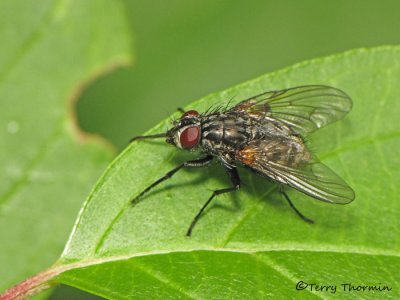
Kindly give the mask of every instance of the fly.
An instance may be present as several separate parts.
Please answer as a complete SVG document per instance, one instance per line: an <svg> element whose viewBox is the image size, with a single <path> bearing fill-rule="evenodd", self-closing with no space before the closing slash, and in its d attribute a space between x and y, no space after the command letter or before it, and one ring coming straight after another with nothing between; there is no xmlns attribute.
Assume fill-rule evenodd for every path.
<svg viewBox="0 0 400 300"><path fill-rule="evenodd" d="M214 191L195 216L185 235L190 236L194 227L207 207L217 195L237 190L242 186L237 167L241 165L264 177L276 182L280 185L280 191L296 214L306 222L313 223L311 219L307 218L295 207L282 187L288 186L319 200L337 204L346 204L355 199L355 192L337 174L319 161L306 145L305 138L309 134L344 117L352 109L352 102L349 96L341 90L332 87L320 85L310 85L263 93L245 100L230 108L200 114L194 110L184 111L180 119L174 122L172 128L165 133L135 137L131 141L165 137L167 143L188 151L201 150L203 157L182 163L154 182L131 201L135 205L143 195L162 182L170 178L181 169L208 166L215 158L221 162L229 176L232 186Z"/></svg>

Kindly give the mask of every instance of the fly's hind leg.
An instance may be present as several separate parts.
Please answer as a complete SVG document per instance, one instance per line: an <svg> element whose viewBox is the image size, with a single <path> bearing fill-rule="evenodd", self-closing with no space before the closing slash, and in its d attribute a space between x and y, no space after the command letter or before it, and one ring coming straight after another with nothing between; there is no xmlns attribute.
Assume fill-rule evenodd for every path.
<svg viewBox="0 0 400 300"><path fill-rule="evenodd" d="M187 236L191 236L192 231L194 227L202 215L207 206L208 206L215 197L221 194L231 192L239 189L241 184L239 175L236 167L234 167L228 166L230 167L226 167L226 171L227 171L229 176L232 183L232 187L223 189L215 190L211 196L205 203L194 218L191 223L189 228L188 229L186 234Z"/></svg>
<svg viewBox="0 0 400 300"><path fill-rule="evenodd" d="M313 224L314 222L313 220L308 218L301 213L294 205L285 191L284 191L282 186L280 186L280 193L282 193L285 199L286 199L290 206L299 217L304 221L308 223Z"/></svg>

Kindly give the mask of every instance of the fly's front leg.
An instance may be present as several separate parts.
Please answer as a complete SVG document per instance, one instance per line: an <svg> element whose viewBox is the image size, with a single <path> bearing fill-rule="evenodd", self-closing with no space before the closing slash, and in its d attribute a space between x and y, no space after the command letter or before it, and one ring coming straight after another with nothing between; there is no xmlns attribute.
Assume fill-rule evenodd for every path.
<svg viewBox="0 0 400 300"><path fill-rule="evenodd" d="M226 171L227 171L233 186L232 187L223 189L215 190L211 196L202 207L192 221L192 222L186 234L187 236L191 236L192 231L194 227L200 218L202 214L206 208L211 202L214 198L216 196L225 193L231 192L239 189L241 185L240 178L236 167L226 166Z"/></svg>
<svg viewBox="0 0 400 300"><path fill-rule="evenodd" d="M207 156L205 157L200 159L187 161L178 166L167 173L162 177L150 185L144 190L136 197L132 200L132 205L136 204L141 197L153 188L162 182L170 178L177 172L181 169L183 168L202 167L207 165L210 164L213 159L213 156Z"/></svg>

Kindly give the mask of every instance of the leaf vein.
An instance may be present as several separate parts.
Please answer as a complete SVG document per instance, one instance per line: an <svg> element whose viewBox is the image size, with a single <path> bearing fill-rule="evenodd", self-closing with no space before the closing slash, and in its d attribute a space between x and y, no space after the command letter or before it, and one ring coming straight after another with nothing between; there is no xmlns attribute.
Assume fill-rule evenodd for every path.
<svg viewBox="0 0 400 300"><path fill-rule="evenodd" d="M38 148L36 153L27 164L26 164L18 178L17 177L13 183L0 197L0 204L4 206L12 197L14 195L18 192L18 190L22 188L29 178L29 174L43 159L45 157L54 141L56 141L60 136L62 132L62 126L56 126L52 133L48 136Z"/></svg>
<svg viewBox="0 0 400 300"><path fill-rule="evenodd" d="M268 256L268 257L264 256L262 260L258 255L253 253L254 254L249 254L255 261L275 271L280 274L285 278L295 284L299 281L288 269L280 265L274 261ZM307 289L305 289L309 294L313 294L319 298L323 299L321 296Z"/></svg>
<svg viewBox="0 0 400 300"><path fill-rule="evenodd" d="M13 56L6 64L2 70L0 74L0 83L2 83L16 66L37 43L43 35L43 30L49 27L49 23L51 22L54 12L54 8L57 6L57 1L53 2L53 7L49 9L43 17L41 22L33 32L28 36L19 49L15 51Z"/></svg>
<svg viewBox="0 0 400 300"><path fill-rule="evenodd" d="M379 143L384 142L388 140L395 139L400 137L400 131L394 131L383 135L374 137L370 136L347 142L345 143L348 144L343 146L335 149L331 151L328 151L319 155L320 160L321 159L325 159L330 157L335 156L341 153L356 149L357 148L366 145L371 144L375 142Z"/></svg>
<svg viewBox="0 0 400 300"><path fill-rule="evenodd" d="M235 223L234 222L231 228L227 233L225 238L221 244L221 247L225 247L240 227L253 213L259 207L258 203L259 201L254 199L252 207L239 217ZM273 184L273 186L260 196L260 200L261 200L265 197L270 194L275 190L275 186ZM256 193L254 186L255 185L252 185L253 189L253 192Z"/></svg>
<svg viewBox="0 0 400 300"><path fill-rule="evenodd" d="M185 289L176 282L170 280L166 277L160 274L153 271L149 268L142 262L140 263L136 262L135 265L136 268L149 275L163 284L169 287L183 295L191 299L197 300L198 299L203 299L196 296L198 295L193 295L189 290Z"/></svg>

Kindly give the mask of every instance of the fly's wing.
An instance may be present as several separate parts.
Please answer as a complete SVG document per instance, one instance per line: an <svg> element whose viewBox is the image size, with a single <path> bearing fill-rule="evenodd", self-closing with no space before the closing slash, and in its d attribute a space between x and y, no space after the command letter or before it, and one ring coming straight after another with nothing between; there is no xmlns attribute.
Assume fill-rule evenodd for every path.
<svg viewBox="0 0 400 300"><path fill-rule="evenodd" d="M255 140L243 149L237 152L236 159L248 167L260 174L283 184L285 184L317 199L331 203L346 204L354 200L355 196L354 191L336 174L326 166L317 160L307 149L304 144L300 144L293 140L280 137L272 137L267 140Z"/></svg>
<svg viewBox="0 0 400 300"><path fill-rule="evenodd" d="M259 117L270 117L281 121L287 125L294 131L303 135L313 132L319 128L323 127L340 119L350 111L352 107L352 102L349 96L344 92L338 89L332 87L320 85L309 85L296 87L278 91L267 92L250 98L241 102L229 110L234 111L240 111L255 115Z"/></svg>

